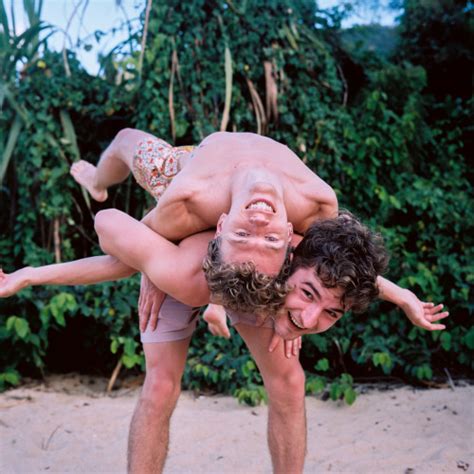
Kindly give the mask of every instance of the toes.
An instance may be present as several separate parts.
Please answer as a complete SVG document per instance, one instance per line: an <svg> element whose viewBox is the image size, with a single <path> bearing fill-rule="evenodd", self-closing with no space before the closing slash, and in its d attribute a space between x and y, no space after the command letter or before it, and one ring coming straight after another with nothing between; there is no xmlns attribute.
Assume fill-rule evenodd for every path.
<svg viewBox="0 0 474 474"><path fill-rule="evenodd" d="M84 166L84 162L81 160L82 161L75 162L71 167L71 174L74 176L78 174L83 170Z"/></svg>

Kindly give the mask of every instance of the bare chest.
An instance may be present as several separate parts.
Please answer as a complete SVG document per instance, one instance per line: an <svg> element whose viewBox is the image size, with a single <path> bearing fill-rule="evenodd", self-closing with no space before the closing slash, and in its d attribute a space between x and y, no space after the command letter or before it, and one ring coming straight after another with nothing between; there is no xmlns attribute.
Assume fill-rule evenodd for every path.
<svg viewBox="0 0 474 474"><path fill-rule="evenodd" d="M231 204L229 187L226 179L212 174L207 176L202 174L192 176L183 173L183 175L178 175L167 190L158 204L158 211L160 218L166 219L179 225L186 225L188 222L194 232L215 227L217 221L221 214L228 211Z"/></svg>

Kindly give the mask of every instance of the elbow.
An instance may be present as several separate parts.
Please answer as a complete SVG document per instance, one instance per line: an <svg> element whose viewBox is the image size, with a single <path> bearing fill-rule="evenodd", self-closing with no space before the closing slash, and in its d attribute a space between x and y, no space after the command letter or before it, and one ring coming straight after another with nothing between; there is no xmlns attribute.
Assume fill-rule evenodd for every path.
<svg viewBox="0 0 474 474"><path fill-rule="evenodd" d="M328 198L331 211L334 217L337 217L339 209L338 206L338 201L337 196L334 190L331 188Z"/></svg>
<svg viewBox="0 0 474 474"><path fill-rule="evenodd" d="M339 212L338 201L337 196L335 192L332 188L328 186L328 188L325 194L324 200L324 204L322 206L322 218L336 218Z"/></svg>

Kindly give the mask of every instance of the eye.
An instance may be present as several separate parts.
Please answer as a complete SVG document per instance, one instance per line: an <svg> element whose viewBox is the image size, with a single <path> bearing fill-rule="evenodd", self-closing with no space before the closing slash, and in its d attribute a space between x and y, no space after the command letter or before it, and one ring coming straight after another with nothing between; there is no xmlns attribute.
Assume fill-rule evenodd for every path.
<svg viewBox="0 0 474 474"><path fill-rule="evenodd" d="M331 318L336 319L338 318L338 314L332 311L327 311L328 314Z"/></svg>
<svg viewBox="0 0 474 474"><path fill-rule="evenodd" d="M313 300L314 298L312 293L307 290L306 291L303 287L302 291L305 297L309 299L309 300Z"/></svg>
<svg viewBox="0 0 474 474"><path fill-rule="evenodd" d="M248 233L244 231L237 231L236 234L237 235L241 237L245 237L248 236Z"/></svg>
<svg viewBox="0 0 474 474"><path fill-rule="evenodd" d="M277 237L273 236L266 236L265 239L270 242L277 242L279 239Z"/></svg>

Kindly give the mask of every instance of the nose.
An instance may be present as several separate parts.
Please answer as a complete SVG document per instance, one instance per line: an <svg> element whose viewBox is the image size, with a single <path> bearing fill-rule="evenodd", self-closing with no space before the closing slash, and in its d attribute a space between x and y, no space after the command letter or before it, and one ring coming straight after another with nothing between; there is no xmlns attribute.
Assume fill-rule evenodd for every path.
<svg viewBox="0 0 474 474"><path fill-rule="evenodd" d="M306 308L301 314L302 322L305 328L310 329L316 327L323 309L317 304L312 304Z"/></svg>
<svg viewBox="0 0 474 474"><path fill-rule="evenodd" d="M250 216L249 217L250 222L254 225L258 226L263 227L268 225L269 221L268 217L263 214L259 213L255 213Z"/></svg>

